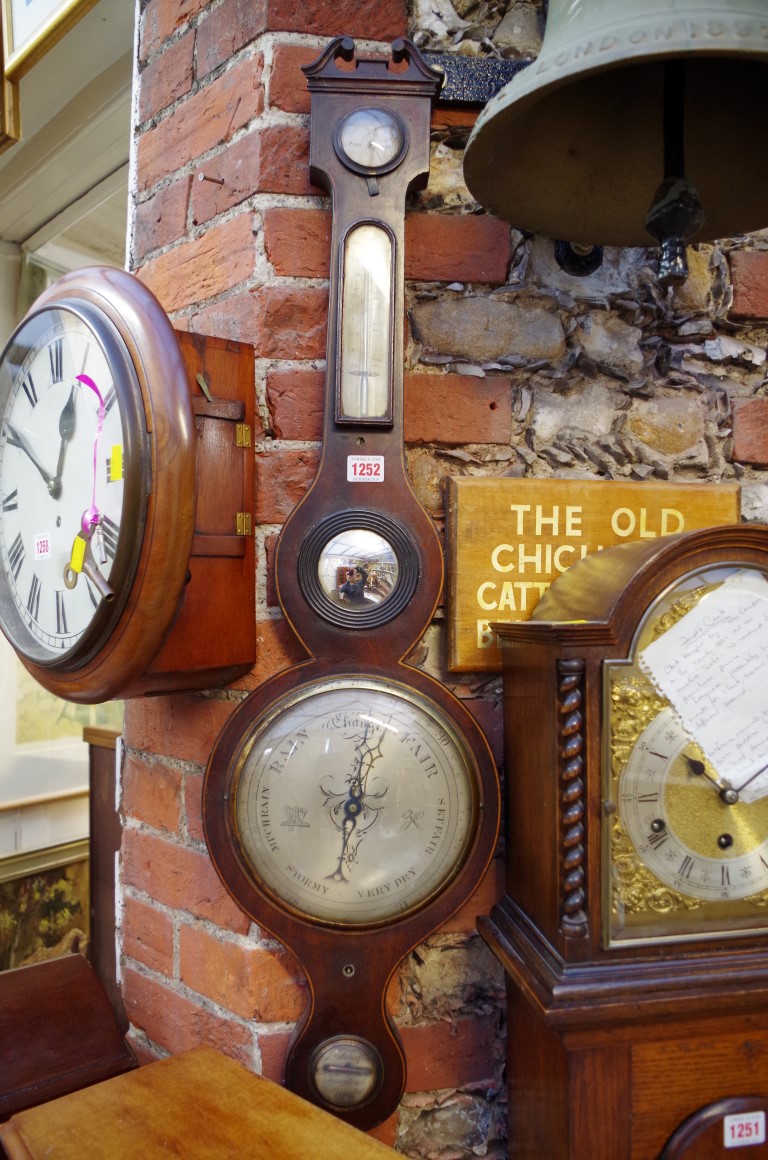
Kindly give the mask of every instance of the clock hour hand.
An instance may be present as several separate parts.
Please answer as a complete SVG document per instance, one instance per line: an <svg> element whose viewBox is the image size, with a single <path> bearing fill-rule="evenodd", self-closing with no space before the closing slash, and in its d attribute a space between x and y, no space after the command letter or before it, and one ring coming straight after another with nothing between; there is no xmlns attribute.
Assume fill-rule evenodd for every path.
<svg viewBox="0 0 768 1160"><path fill-rule="evenodd" d="M37 469L48 487L49 492L56 498L60 492L60 484L57 491L57 483L40 463L35 453L26 439L11 423L6 420L6 425L9 435L8 442L23 451Z"/></svg>
<svg viewBox="0 0 768 1160"><path fill-rule="evenodd" d="M60 448L58 458L56 476L54 482L61 489L61 478L66 450L68 444L73 436L75 423L75 402L74 398L76 383L73 383L68 399L61 413L59 421Z"/></svg>
<svg viewBox="0 0 768 1160"><path fill-rule="evenodd" d="M691 773L695 776L704 776L715 788L724 804L729 805L734 805L739 799L739 794L724 778L722 783L710 775L707 771L703 762L698 759L692 758L685 753L685 759L687 762Z"/></svg>
<svg viewBox="0 0 768 1160"><path fill-rule="evenodd" d="M704 776L719 792L722 788L720 783L708 773L703 761L692 757L686 753L684 757L688 765L690 773L694 776Z"/></svg>

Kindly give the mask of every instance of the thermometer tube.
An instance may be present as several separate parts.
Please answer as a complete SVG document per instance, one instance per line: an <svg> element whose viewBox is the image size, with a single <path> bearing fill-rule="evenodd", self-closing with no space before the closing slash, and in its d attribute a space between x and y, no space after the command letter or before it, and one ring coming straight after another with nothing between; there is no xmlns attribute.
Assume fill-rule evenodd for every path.
<svg viewBox="0 0 768 1160"><path fill-rule="evenodd" d="M351 229L345 238L344 247L338 415L339 420L374 420L385 421L391 419L392 275L393 241L388 232L380 226L366 223Z"/></svg>

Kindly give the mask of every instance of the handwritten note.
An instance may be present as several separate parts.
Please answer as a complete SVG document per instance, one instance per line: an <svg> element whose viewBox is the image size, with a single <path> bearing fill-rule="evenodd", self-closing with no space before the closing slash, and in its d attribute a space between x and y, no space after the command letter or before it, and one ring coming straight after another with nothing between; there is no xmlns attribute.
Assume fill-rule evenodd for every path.
<svg viewBox="0 0 768 1160"><path fill-rule="evenodd" d="M745 569L734 572L721 586L704 596L693 610L639 654L640 665L672 705L690 736L696 741L714 767L721 785L727 784L739 791L740 799L751 802L768 794L768 582L761 573Z"/></svg>

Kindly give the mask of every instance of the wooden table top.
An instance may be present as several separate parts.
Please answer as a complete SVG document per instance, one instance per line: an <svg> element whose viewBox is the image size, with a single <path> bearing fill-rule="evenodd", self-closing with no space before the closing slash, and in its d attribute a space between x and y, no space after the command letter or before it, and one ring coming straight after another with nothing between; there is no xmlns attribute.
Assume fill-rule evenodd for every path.
<svg viewBox="0 0 768 1160"><path fill-rule="evenodd" d="M198 1047L19 1113L0 1126L0 1140L10 1160L123 1160L166 1155L183 1156L185 1160L242 1160L251 1157L268 1160L386 1160L393 1150L209 1047Z"/></svg>

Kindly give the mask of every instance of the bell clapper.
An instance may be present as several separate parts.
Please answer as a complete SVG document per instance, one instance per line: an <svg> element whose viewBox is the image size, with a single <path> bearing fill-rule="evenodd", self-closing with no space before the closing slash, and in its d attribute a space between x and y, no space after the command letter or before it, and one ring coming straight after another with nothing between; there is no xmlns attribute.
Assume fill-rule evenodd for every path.
<svg viewBox="0 0 768 1160"><path fill-rule="evenodd" d="M674 59L664 63L664 179L657 189L645 222L645 228L660 244L658 279L663 286L673 286L683 283L688 277L686 244L703 226L704 214L696 189L685 177L684 138L685 94L685 62L681 59Z"/></svg>

